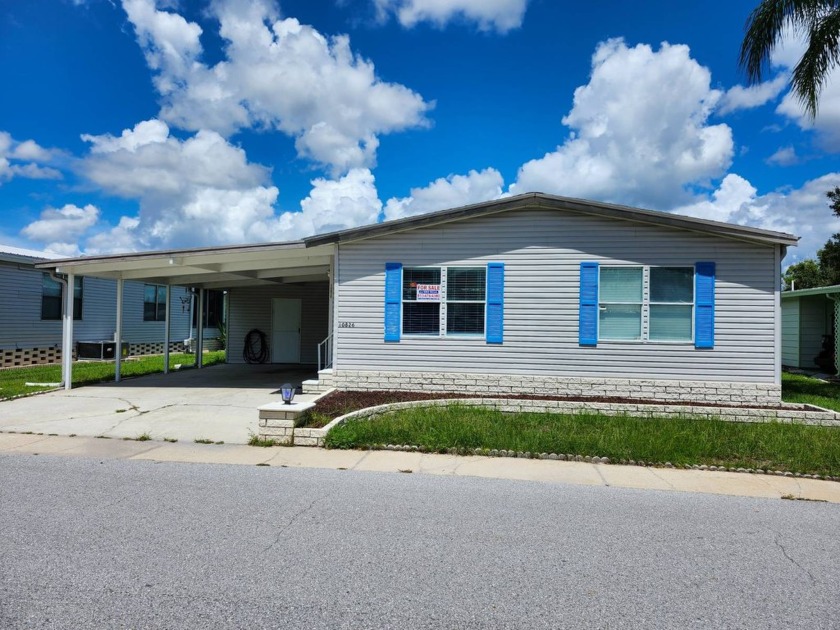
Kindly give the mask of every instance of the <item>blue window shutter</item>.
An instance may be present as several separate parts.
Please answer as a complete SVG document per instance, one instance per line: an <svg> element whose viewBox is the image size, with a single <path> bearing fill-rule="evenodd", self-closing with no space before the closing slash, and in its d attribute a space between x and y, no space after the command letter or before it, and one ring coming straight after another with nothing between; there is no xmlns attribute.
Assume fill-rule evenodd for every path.
<svg viewBox="0 0 840 630"><path fill-rule="evenodd" d="M599 262L581 262L580 267L580 294L579 317L579 344L583 346L596 346L598 337L598 298Z"/></svg>
<svg viewBox="0 0 840 630"><path fill-rule="evenodd" d="M696 262L695 270L695 348L714 348L715 284L715 262Z"/></svg>
<svg viewBox="0 0 840 630"><path fill-rule="evenodd" d="M485 327L486 333L486 343L503 344L504 306L504 263L487 263L487 298Z"/></svg>
<svg viewBox="0 0 840 630"><path fill-rule="evenodd" d="M385 301L384 324L384 339L386 342L391 341L395 342L400 340L401 330L401 308L402 286L402 263L387 262L386 264L385 279Z"/></svg>

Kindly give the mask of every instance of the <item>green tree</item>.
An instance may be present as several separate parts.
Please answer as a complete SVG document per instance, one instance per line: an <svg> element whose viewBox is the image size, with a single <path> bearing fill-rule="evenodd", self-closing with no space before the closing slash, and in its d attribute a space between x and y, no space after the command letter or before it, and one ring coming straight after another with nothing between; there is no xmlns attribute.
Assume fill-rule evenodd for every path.
<svg viewBox="0 0 840 630"><path fill-rule="evenodd" d="M817 253L820 270L823 277L823 286L840 284L840 233L835 233Z"/></svg>
<svg viewBox="0 0 840 630"><path fill-rule="evenodd" d="M830 72L840 61L840 2L836 0L762 0L747 20L745 36L741 46L739 63L746 71L750 83L760 82L772 52L787 29L796 33L803 33L806 37L807 48L794 69L791 79L792 89L812 118L816 117L820 92Z"/></svg>
<svg viewBox="0 0 840 630"><path fill-rule="evenodd" d="M806 259L788 267L783 276L784 283L787 288L793 290L807 289L819 287L824 285L822 272L819 263L813 259Z"/></svg>
<svg viewBox="0 0 840 630"><path fill-rule="evenodd" d="M836 216L840 216L840 187L836 187L832 190L827 192L826 195L830 201L830 206L832 210Z"/></svg>

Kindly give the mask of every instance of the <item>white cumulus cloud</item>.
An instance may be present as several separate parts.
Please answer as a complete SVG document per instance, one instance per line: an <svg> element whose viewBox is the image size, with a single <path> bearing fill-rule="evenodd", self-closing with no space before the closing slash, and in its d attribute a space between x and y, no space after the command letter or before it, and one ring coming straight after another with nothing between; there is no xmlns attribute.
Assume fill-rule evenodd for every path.
<svg viewBox="0 0 840 630"><path fill-rule="evenodd" d="M62 179L62 173L53 167L44 165L54 159L55 152L42 147L32 140L16 141L9 133L0 131L0 184L15 177L22 177L32 179Z"/></svg>
<svg viewBox="0 0 840 630"><path fill-rule="evenodd" d="M589 83L575 90L573 108L562 122L572 130L566 141L554 151L523 165L510 192L518 193L537 191L659 208L668 208L689 198L686 186L708 184L712 179L722 176L730 165L733 153L732 130L725 124L710 125L707 120L722 95L710 86L710 71L691 58L688 46L663 43L657 52L644 43L630 48L619 38L600 43L592 57L592 72Z"/></svg>
<svg viewBox="0 0 840 630"><path fill-rule="evenodd" d="M81 207L72 204L68 204L58 209L49 207L42 211L40 218L23 228L22 234L31 240L44 244L44 250L53 253L71 256L79 252L77 240L98 222L100 214L99 209L91 204Z"/></svg>
<svg viewBox="0 0 840 630"><path fill-rule="evenodd" d="M289 240L326 232L375 223L381 211L382 205L375 186L375 178L369 169L357 168L337 180L318 178L312 181L313 188L310 193L301 203L301 211L285 212L276 217L262 223L258 228L271 240Z"/></svg>
<svg viewBox="0 0 840 630"><path fill-rule="evenodd" d="M487 31L493 30L503 33L521 26L529 0L374 0L378 15L383 19L390 14L395 15L400 24L409 28L421 22L429 22L439 27L443 27L451 21L459 19L475 23L480 30Z"/></svg>
<svg viewBox="0 0 840 630"><path fill-rule="evenodd" d="M411 189L409 197L389 199L385 206L385 219L389 220L496 199L502 197L503 177L495 168L487 168L479 172L472 169L467 175L451 175L437 179L425 187Z"/></svg>
<svg viewBox="0 0 840 630"><path fill-rule="evenodd" d="M139 225L119 232L124 244L130 233L143 240L143 245L168 246L184 243L207 245L222 243L251 242L260 237L251 226L273 216L278 190L271 183L268 169L248 161L244 151L213 131L201 131L183 140L171 135L166 124L156 119L140 123L119 135L83 136L91 145L90 155L83 159L80 168L82 175L109 194L139 200Z"/></svg>
<svg viewBox="0 0 840 630"><path fill-rule="evenodd" d="M840 185L840 173L831 173L806 182L802 187L791 190L781 190L758 196L756 190L748 181L736 174L729 174L723 180L719 188L708 198L674 209L676 213L794 234L801 237L798 247L790 249L785 264L815 256L817 250L835 233L840 232L840 217L834 216L828 204L826 192Z"/></svg>
<svg viewBox="0 0 840 630"><path fill-rule="evenodd" d="M774 154L765 160L768 164L780 166L790 166L799 163L799 158L793 146L788 146L779 148Z"/></svg>
<svg viewBox="0 0 840 630"><path fill-rule="evenodd" d="M219 34L225 41L225 59L212 66L202 63L201 28L173 12L156 9L153 0L126 0L122 1L150 67L155 71L155 85L162 98L161 120L187 130L211 129L226 137L243 128L274 129L294 138L299 155L327 166L335 177L354 168L373 166L380 135L429 124L424 115L431 107L419 94L402 85L380 80L372 63L354 54L346 34L329 38L292 18L278 19L275 4L266 0L216 0L209 9L219 21Z"/></svg>
<svg viewBox="0 0 840 630"><path fill-rule="evenodd" d="M776 99L787 86L789 79L787 73L777 75L774 79L750 86L736 85L726 91L721 99L717 113L724 114L739 110L756 108Z"/></svg>

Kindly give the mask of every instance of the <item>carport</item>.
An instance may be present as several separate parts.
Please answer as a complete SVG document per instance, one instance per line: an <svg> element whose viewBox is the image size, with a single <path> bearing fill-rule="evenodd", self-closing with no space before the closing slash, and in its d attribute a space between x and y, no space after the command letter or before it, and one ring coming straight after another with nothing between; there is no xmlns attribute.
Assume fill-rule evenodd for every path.
<svg viewBox="0 0 840 630"><path fill-rule="evenodd" d="M238 350L248 332L255 329L263 331L268 345L268 362L287 364L317 364L320 368L329 366L332 354L333 300L335 277L335 247L332 243L308 245L303 241L160 251L120 255L96 256L50 261L36 266L52 273L62 285L63 294L62 335L62 384L68 391L72 386L73 310L73 291L68 291L77 275L113 279L117 283L115 340L123 340L123 285L126 280L167 287L166 295L164 335L165 373L169 373L171 286L192 288L197 298L197 322L196 367L202 368L203 316L204 292L210 289L219 289L228 291L228 363L245 362ZM116 381L120 381L121 352L116 352Z"/></svg>
<svg viewBox="0 0 840 630"><path fill-rule="evenodd" d="M131 440L146 435L156 440L176 440L190 443L195 440L243 444L248 442L250 435L258 433L258 406L282 400L279 390L285 381L298 385L312 374L312 369L299 366L270 364L254 365L219 364L201 370L193 369L175 370L168 375L157 374L86 386L71 390L60 390L3 402L3 413L0 419L0 431L23 433L73 435ZM301 395L295 401L313 399L314 395Z"/></svg>

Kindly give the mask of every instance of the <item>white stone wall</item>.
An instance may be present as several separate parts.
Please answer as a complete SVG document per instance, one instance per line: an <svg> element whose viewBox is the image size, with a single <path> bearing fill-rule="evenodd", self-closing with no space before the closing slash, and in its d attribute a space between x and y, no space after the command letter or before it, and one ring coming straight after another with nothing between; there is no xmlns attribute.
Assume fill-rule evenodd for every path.
<svg viewBox="0 0 840 630"><path fill-rule="evenodd" d="M345 390L390 390L477 394L483 397L502 397L509 394L522 395L573 397L611 397L669 402L700 402L730 405L773 405L781 402L781 386L776 384L702 381L685 381L594 378L569 378L544 376L417 372L360 371L337 370L332 375L332 386Z"/></svg>
<svg viewBox="0 0 840 630"><path fill-rule="evenodd" d="M412 401L382 405L350 413L335 420L322 430L326 431L349 419L370 418L399 409L414 407L430 407L456 405L487 408L507 413L534 412L548 412L577 414L596 413L607 415L627 415L646 418L676 418L707 419L734 422L778 422L840 427L840 413L802 404L785 404L783 408L767 409L729 407L702 407L676 404L670 405L599 403L547 400L504 400L488 398L475 399L459 399Z"/></svg>

